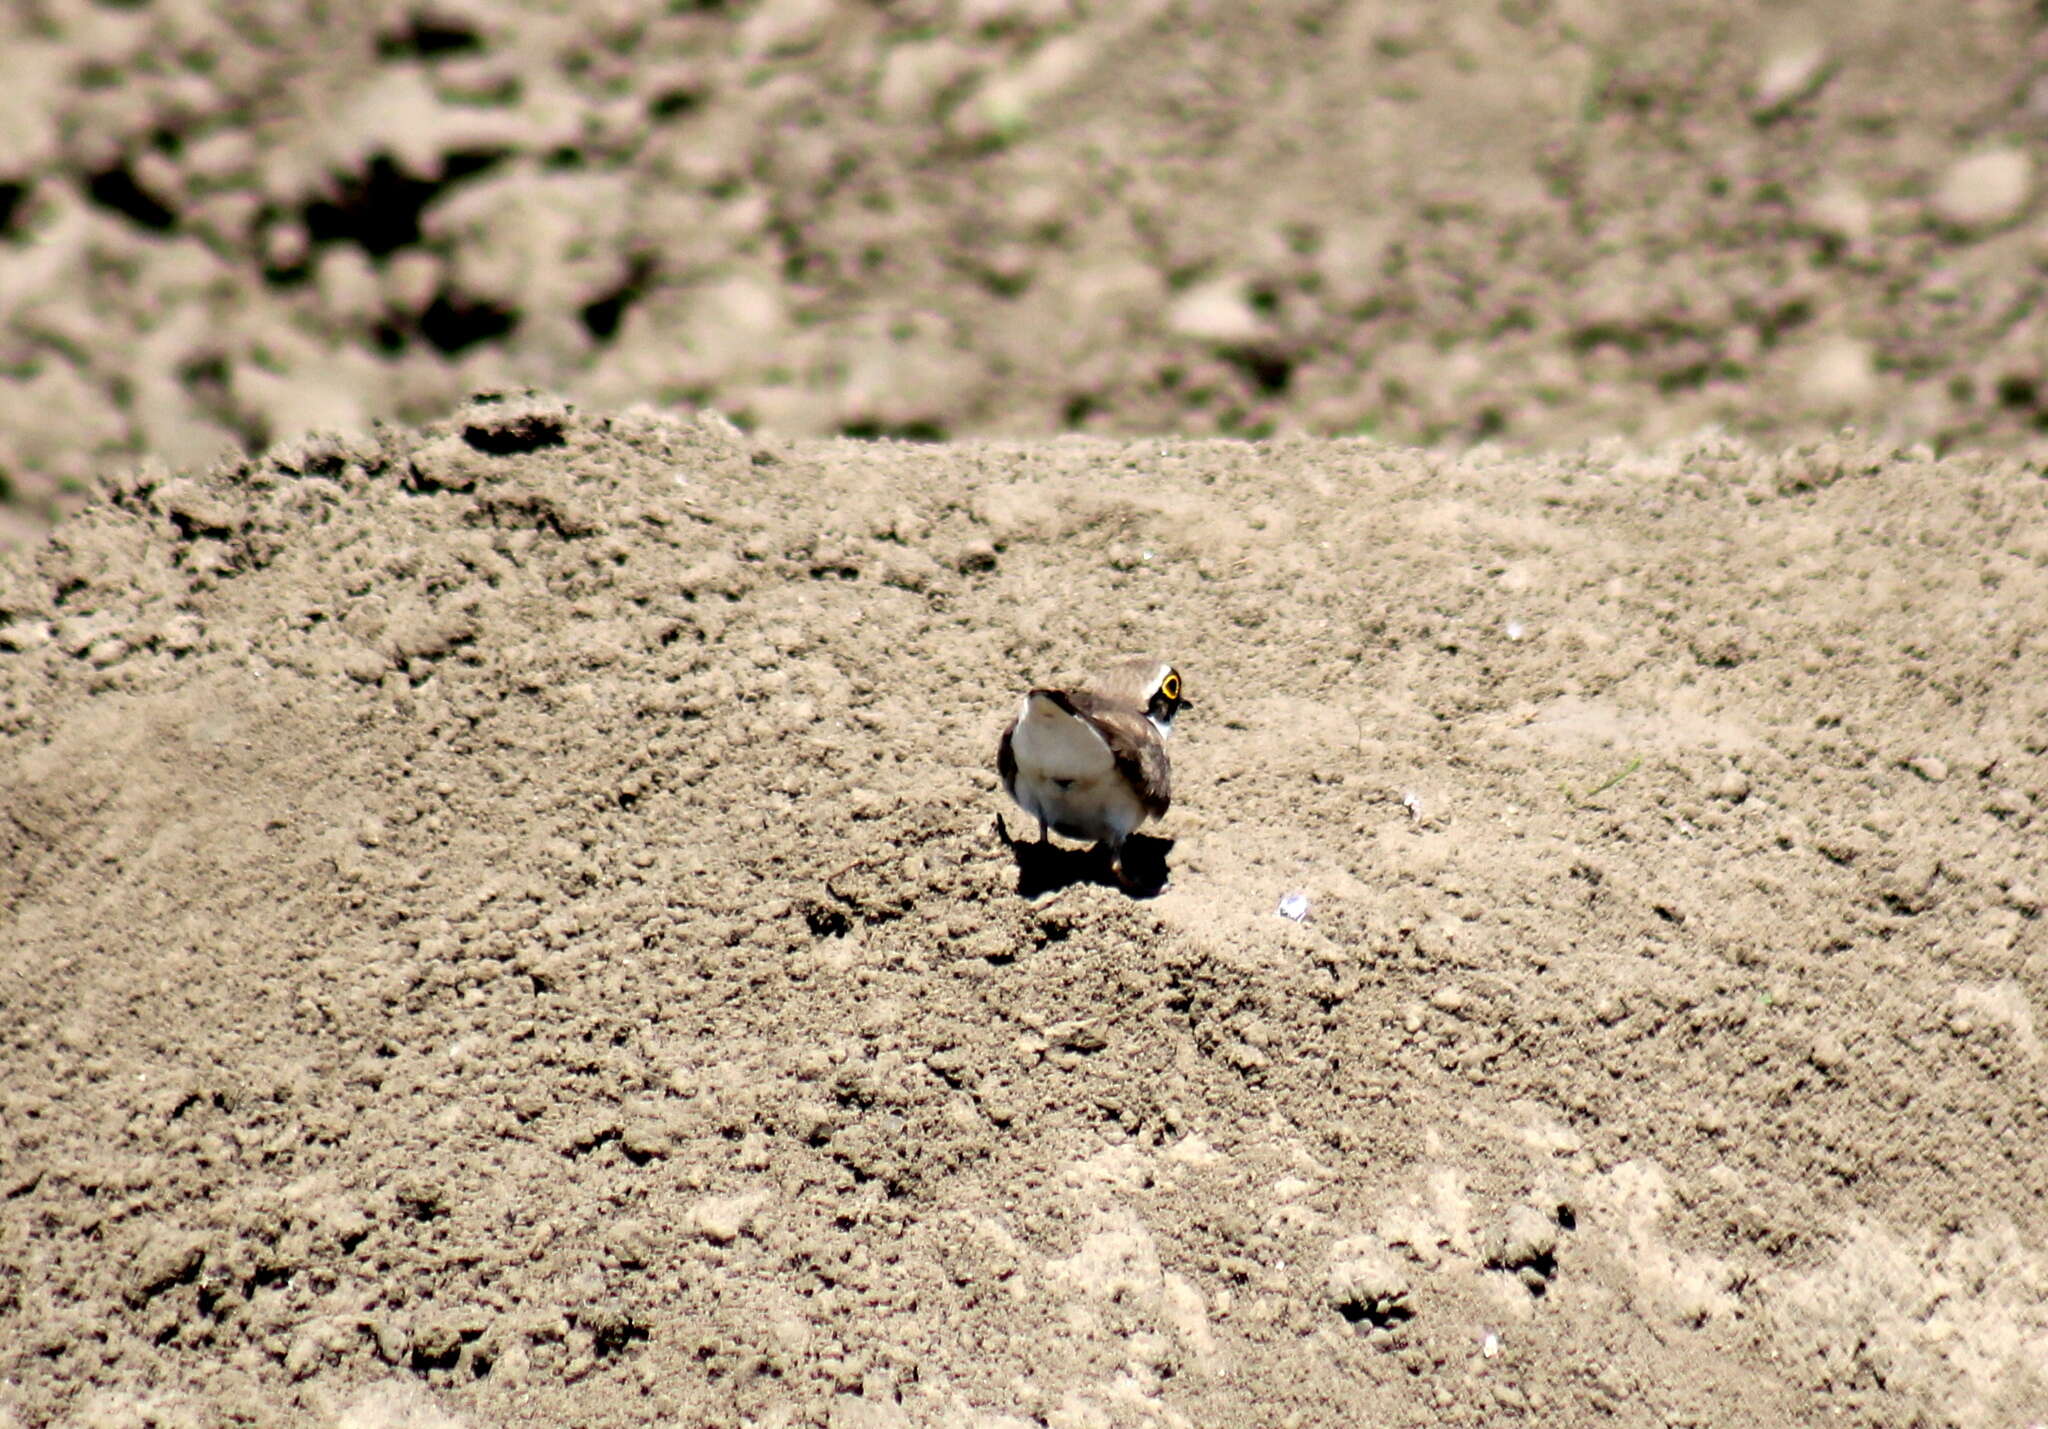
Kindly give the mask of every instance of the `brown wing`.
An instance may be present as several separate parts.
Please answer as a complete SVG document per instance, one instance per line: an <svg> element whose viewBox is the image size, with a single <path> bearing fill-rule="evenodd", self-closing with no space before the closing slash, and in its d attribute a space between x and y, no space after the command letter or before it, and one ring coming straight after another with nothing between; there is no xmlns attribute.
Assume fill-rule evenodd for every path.
<svg viewBox="0 0 2048 1429"><path fill-rule="evenodd" d="M1170 768L1166 747L1146 714L1117 701L1106 701L1086 691L1065 692L1064 701L1086 718L1104 735L1118 768L1136 790L1150 818L1162 818L1170 809Z"/></svg>
<svg viewBox="0 0 2048 1429"><path fill-rule="evenodd" d="M1014 799L1017 773L1017 764L1013 747L1013 737L1016 725L1014 719L1004 729L998 748L996 766L1005 791Z"/></svg>

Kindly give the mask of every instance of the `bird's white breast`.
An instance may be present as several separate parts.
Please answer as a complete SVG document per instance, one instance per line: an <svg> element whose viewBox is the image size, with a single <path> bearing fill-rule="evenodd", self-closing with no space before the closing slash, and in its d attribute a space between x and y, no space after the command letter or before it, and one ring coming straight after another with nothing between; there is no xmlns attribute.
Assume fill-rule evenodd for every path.
<svg viewBox="0 0 2048 1429"><path fill-rule="evenodd" d="M1014 794L1022 808L1067 837L1120 844L1147 816L1141 801L1119 773L1107 741L1088 721L1074 716L1043 696L1026 696L1011 737L1017 773Z"/></svg>

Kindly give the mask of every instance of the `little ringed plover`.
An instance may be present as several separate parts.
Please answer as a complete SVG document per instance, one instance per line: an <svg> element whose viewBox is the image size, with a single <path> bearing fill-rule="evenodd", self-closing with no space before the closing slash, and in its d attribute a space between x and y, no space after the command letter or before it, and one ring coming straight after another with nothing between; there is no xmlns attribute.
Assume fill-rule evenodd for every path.
<svg viewBox="0 0 2048 1429"><path fill-rule="evenodd" d="M1165 816L1170 806L1170 768L1165 742L1178 712L1187 705L1181 673L1169 663L1145 655L1121 658L1067 688L1034 688L1026 694L999 742L997 769L1009 796L1040 824L1040 843L1051 833L1104 846L1121 881L1123 844L1142 823Z"/></svg>

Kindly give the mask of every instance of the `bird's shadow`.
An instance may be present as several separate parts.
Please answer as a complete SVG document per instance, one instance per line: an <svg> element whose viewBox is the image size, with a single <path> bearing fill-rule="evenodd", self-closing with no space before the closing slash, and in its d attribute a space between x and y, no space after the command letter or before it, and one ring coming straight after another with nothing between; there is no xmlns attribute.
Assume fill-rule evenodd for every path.
<svg viewBox="0 0 2048 1429"><path fill-rule="evenodd" d="M1003 820L998 816L995 833L1011 852L1017 867L1017 893L1030 900L1082 883L1115 888L1134 898L1152 898L1163 892L1169 881L1167 857L1174 846L1174 839L1138 834L1131 835L1123 845L1122 875L1106 846L1071 848L1027 838L1012 838Z"/></svg>

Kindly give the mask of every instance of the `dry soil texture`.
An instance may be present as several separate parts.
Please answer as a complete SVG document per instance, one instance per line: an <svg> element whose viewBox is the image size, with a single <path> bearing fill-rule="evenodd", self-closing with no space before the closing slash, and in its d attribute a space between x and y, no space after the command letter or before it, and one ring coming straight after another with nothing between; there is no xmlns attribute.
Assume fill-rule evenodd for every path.
<svg viewBox="0 0 2048 1429"><path fill-rule="evenodd" d="M2036 158L2048 136L2048 29L2034 0L1692 0L889 0L601 0L363 0L10 0L0 13L0 501L13 489L15 543L93 476L153 455L181 470L312 430L441 417L473 389L533 383L597 406L716 405L747 426L789 435L1359 434L1424 444L1494 438L1533 451L1621 431L1659 441L1715 421L1779 447L1847 422L1900 441L2034 450L2048 421L2048 317Z"/></svg>
<svg viewBox="0 0 2048 1429"><path fill-rule="evenodd" d="M1034 1425L2032 1425L2048 1411L2048 858L2048 483L2025 463L1833 442L1766 454L1728 438L1535 459L1421 454L1361 440L922 446L749 438L725 420L482 403L424 431L302 441L201 477L134 474L0 575L0 1425ZM1187 671L1166 892L1134 901L1075 852L1034 899L995 834L994 740L1020 686L1097 652L1163 650Z"/></svg>

